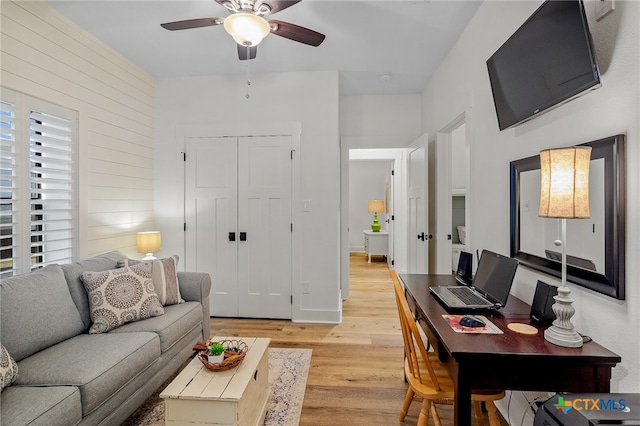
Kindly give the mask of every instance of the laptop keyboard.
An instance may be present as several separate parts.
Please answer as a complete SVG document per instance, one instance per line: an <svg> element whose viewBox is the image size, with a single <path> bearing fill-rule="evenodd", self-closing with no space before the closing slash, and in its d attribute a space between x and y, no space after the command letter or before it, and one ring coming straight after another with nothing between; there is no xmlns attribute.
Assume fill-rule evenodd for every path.
<svg viewBox="0 0 640 426"><path fill-rule="evenodd" d="M485 305L486 301L482 298L478 296L465 287L453 288L449 288L448 290L453 293L456 297L468 305Z"/></svg>

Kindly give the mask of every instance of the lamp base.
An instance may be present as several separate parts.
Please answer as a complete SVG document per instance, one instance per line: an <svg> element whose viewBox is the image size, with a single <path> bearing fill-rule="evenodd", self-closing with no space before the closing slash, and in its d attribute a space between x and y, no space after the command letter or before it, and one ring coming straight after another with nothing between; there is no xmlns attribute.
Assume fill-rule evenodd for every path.
<svg viewBox="0 0 640 426"><path fill-rule="evenodd" d="M570 289L566 286L562 286L558 288L558 295L554 297L556 303L551 307L556 316L556 320L554 320L552 326L545 330L544 335L545 340L559 346L575 348L583 346L583 339L574 328L570 320L576 310L572 307L573 299L569 298Z"/></svg>
<svg viewBox="0 0 640 426"><path fill-rule="evenodd" d="M153 256L153 253L147 253L145 257L141 260L157 260L157 258Z"/></svg>
<svg viewBox="0 0 640 426"><path fill-rule="evenodd" d="M374 219L372 224L371 227L372 232L380 232L381 228L381 224L379 223L377 213L374 213Z"/></svg>

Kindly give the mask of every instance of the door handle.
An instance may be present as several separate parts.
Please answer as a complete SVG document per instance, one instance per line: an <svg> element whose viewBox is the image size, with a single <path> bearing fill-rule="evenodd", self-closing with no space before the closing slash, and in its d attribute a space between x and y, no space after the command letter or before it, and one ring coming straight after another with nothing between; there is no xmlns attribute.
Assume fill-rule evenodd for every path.
<svg viewBox="0 0 640 426"><path fill-rule="evenodd" d="M423 231L422 233L417 235L417 238L422 241L426 240L425 239L425 235Z"/></svg>
<svg viewBox="0 0 640 426"><path fill-rule="evenodd" d="M247 239L247 237L246 232L240 232L240 233L239 237L240 241L246 241Z"/></svg>
<svg viewBox="0 0 640 426"><path fill-rule="evenodd" d="M232 242L236 241L236 233L234 232L229 232L228 235L228 240Z"/></svg>

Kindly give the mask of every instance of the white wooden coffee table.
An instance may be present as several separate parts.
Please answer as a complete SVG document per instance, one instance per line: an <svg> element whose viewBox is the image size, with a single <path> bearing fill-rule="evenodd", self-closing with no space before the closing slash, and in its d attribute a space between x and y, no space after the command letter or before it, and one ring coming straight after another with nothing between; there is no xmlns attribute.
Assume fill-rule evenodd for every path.
<svg viewBox="0 0 640 426"><path fill-rule="evenodd" d="M223 337L217 336L211 339L215 341L228 339L241 340L247 344L249 349L245 358L241 364L227 371L215 372L207 369L196 356L159 396L165 400L165 425L172 425L251 425L263 425L269 399L268 362L268 350L270 338L234 337Z"/></svg>

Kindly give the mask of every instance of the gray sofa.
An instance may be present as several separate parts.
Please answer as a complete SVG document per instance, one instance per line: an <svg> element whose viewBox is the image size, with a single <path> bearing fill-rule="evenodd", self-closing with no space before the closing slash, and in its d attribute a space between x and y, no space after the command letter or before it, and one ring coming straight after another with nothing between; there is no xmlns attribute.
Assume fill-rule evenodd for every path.
<svg viewBox="0 0 640 426"><path fill-rule="evenodd" d="M204 273L178 272L178 280L183 303L164 307L164 315L128 323L107 333L88 334L91 321L87 293L80 278L83 272L115 269L124 256L118 252L112 252L70 264L49 266L25 275L3 279L0 283L0 342L17 362L18 372L16 381L1 392L0 422L3 426L24 425L118 425L132 413L173 373L193 354L192 348L196 342L206 340L210 335L209 308L210 275Z"/></svg>

